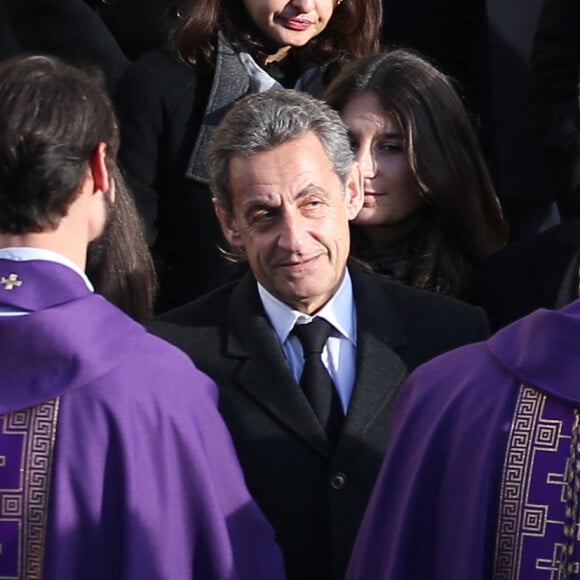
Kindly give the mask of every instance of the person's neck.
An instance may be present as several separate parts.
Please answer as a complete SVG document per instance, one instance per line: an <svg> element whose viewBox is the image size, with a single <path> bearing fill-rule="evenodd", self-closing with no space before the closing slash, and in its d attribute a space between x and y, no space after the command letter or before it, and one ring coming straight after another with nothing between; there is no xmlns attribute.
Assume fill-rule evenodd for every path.
<svg viewBox="0 0 580 580"><path fill-rule="evenodd" d="M383 225L377 226L359 226L355 224L355 226L364 237L368 246L371 251L379 251L400 244L406 239L412 236L417 229L419 220L416 218L412 218L400 223L387 226Z"/></svg>
<svg viewBox="0 0 580 580"><path fill-rule="evenodd" d="M0 248L19 247L23 247L36 248L55 252L67 258L77 265L80 269L84 271L86 264L86 245L83 251L83 244L70 244L70 238L61 234L58 230L46 232L19 234L12 234L0 233Z"/></svg>

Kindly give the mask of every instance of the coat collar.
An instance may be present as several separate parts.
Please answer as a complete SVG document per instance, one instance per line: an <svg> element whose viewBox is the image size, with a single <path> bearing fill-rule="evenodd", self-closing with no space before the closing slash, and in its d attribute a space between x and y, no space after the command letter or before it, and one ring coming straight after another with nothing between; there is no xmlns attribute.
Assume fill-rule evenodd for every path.
<svg viewBox="0 0 580 580"><path fill-rule="evenodd" d="M199 132L186 171L186 177L204 184L209 182L207 163L207 153L211 137L215 129L232 105L248 93L250 89L250 81L245 69L240 61L236 52L220 32L218 39L218 43L214 75L209 97Z"/></svg>
<svg viewBox="0 0 580 580"><path fill-rule="evenodd" d="M0 283L0 302L30 312L23 316L0 316L0 342L2 349L0 364L3 379L0 383L0 414L35 405L75 389L84 387L98 378L106 375L123 362L128 354L135 348L135 341L144 335L144 329L99 296L92 294L79 274L64 265L43 260L22 261L0 260L0 279L12 277L23 283L8 290Z"/></svg>
<svg viewBox="0 0 580 580"><path fill-rule="evenodd" d="M237 52L221 32L218 37L215 66L212 85L200 128L185 174L186 178L205 184L209 184L209 179L207 163L207 153L212 135L217 126L234 104L248 94L259 90L259 86L252 82L247 70L241 61ZM324 78L328 65L311 69L300 85L300 90L321 98L325 85Z"/></svg>
<svg viewBox="0 0 580 580"><path fill-rule="evenodd" d="M235 288L231 297L228 316L229 322L226 350L228 356L244 359L235 374L234 381L281 423L323 457L328 458L329 449L325 434L309 404L293 377L284 357L282 349L265 315L253 276L249 272ZM407 373L406 366L397 353L397 349L406 344L400 321L388 297L372 275L366 275L351 267L358 326L357 371L353 396L335 455L337 459L351 447L394 396Z"/></svg>
<svg viewBox="0 0 580 580"><path fill-rule="evenodd" d="M578 341L580 334L580 298L559 311L540 309L502 329L487 341L487 346L490 353L502 367L508 371L519 382L535 388L544 393L569 402L577 406L580 405L580 392L577 379Z"/></svg>
<svg viewBox="0 0 580 580"><path fill-rule="evenodd" d="M305 396L296 383L284 356L281 346L265 314L258 293L256 283L251 273L247 273L233 291L229 308L229 325L226 348L228 356L244 358L232 380L287 428L323 457L328 457L328 444L326 436Z"/></svg>
<svg viewBox="0 0 580 580"><path fill-rule="evenodd" d="M44 260L28 260L24 261L0 259L0 303L30 311L35 311L55 306L65 302L91 294L83 278L71 269L62 264Z"/></svg>
<svg viewBox="0 0 580 580"><path fill-rule="evenodd" d="M407 368L397 351L407 344L400 320L384 289L377 281L377 275L364 273L354 266L350 268L357 313L357 361L355 386L338 447L336 451L336 459L339 460L383 411L384 407L390 404L407 375Z"/></svg>

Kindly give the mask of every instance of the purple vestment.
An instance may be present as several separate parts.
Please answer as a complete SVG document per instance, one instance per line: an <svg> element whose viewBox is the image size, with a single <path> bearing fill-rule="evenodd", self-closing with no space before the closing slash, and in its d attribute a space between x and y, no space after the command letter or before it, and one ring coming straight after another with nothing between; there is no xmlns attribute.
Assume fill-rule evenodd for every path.
<svg viewBox="0 0 580 580"><path fill-rule="evenodd" d="M29 315L0 318L0 578L63 580L277 580L283 578L283 564L270 527L248 493L228 432L217 411L215 385L178 350L153 336L99 296L92 294L78 275L65 266L53 262L0 260L0 303L31 311Z"/></svg>
<svg viewBox="0 0 580 580"><path fill-rule="evenodd" d="M580 552L578 522L580 487L580 300L560 311L538 311L503 330L487 341L455 350L416 369L404 387L393 411L393 430L391 442L351 558L347 580L551 580L580 577Z"/></svg>

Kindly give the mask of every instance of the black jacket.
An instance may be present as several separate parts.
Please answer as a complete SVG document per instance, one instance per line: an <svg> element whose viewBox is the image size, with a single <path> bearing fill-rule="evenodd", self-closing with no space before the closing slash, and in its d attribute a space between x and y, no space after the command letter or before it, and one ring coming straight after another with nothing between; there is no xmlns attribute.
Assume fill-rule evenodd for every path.
<svg viewBox="0 0 580 580"><path fill-rule="evenodd" d="M555 194L562 219L580 218L580 2L576 0L545 0L535 37L532 58L532 103L537 122L537 129L544 145L551 179L550 184Z"/></svg>
<svg viewBox="0 0 580 580"><path fill-rule="evenodd" d="M497 330L539 308L558 309L578 298L578 271L580 260L580 220L572 220L556 226L529 239L510 244L489 258L483 263L476 286L478 293L477 302L487 311L492 329Z"/></svg>
<svg viewBox="0 0 580 580"><path fill-rule="evenodd" d="M341 436L333 453L329 452L325 433L286 363L281 346L264 313L253 277L249 273L238 284L228 285L201 299L162 316L151 324L151 330L188 353L199 367L216 381L220 390L220 409L232 434L250 491L275 528L278 541L284 552L289 580L338 580L343 578L353 543L382 460L388 439L390 409L399 388L409 372L418 365L450 349L486 338L488 333L487 319L481 310L452 299L393 283L380 276L350 269L357 314L357 367L354 391Z"/></svg>
<svg viewBox="0 0 580 580"><path fill-rule="evenodd" d="M0 0L0 7L3 20L11 31L20 50L30 52L43 52L56 55L74 64L99 66L104 72L110 89L114 90L119 79L131 61L146 51L162 44L165 19L173 4L173 0L117 0L113 2L102 0Z"/></svg>

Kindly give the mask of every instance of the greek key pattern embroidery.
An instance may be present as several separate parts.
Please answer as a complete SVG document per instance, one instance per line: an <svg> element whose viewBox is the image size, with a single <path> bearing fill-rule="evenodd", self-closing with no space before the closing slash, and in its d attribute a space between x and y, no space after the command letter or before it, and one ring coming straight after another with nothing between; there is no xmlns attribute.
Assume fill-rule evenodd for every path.
<svg viewBox="0 0 580 580"><path fill-rule="evenodd" d="M554 401L547 401L546 396L534 389L521 385L507 444L500 494L499 516L496 544L494 580L518 580L532 577L550 580L562 580L568 577L562 567L564 551L565 505L569 476L571 435L574 423L573 409ZM574 570L578 565L570 564L569 569Z"/></svg>
<svg viewBox="0 0 580 580"><path fill-rule="evenodd" d="M46 539L46 524L55 441L60 398L23 410L0 416L0 580L42 580L43 568Z"/></svg>

